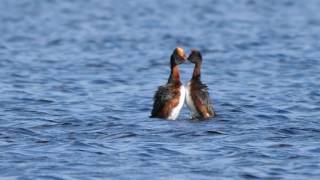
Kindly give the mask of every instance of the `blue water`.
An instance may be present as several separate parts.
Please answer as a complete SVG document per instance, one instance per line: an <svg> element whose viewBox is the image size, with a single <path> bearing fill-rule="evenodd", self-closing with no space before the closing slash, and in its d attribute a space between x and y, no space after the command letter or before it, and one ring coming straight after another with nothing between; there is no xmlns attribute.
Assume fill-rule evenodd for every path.
<svg viewBox="0 0 320 180"><path fill-rule="evenodd" d="M0 179L179 179L318 179L320 175L320 37L320 0L301 1L277 0L264 1L244 0L218 0L214 1L168 0L157 1L141 0L130 1L70 0L1 0L0 6ZM190 48L197 48L202 51L204 59L202 80L209 86L217 117L209 121L190 121L188 109L184 107L178 120L172 121L149 119L154 91L168 80L169 68L169 56L176 45L184 47L188 53ZM191 76L193 64L182 64L181 69L183 82L187 83Z"/></svg>

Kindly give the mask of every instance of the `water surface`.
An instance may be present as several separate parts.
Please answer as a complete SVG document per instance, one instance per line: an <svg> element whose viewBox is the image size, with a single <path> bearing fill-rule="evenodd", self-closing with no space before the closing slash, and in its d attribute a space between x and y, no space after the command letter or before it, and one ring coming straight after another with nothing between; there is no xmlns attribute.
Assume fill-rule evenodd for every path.
<svg viewBox="0 0 320 180"><path fill-rule="evenodd" d="M320 58L320 2L316 0L304 1L275 0L265 1L239 0L193 1L174 0L154 1L141 0L131 1L68 0L64 1L46 0L1 0L0 5L0 157L0 177L11 179L188 179L317 179L320 175L320 129L319 125L320 109L319 74ZM169 70L169 56L176 45L183 46L188 52L190 48L199 48L203 53L204 59L202 80L208 85L218 117L210 121L191 121L186 106L177 121L168 121L148 118L151 110L153 94L157 87L167 81ZM183 82L187 84L192 72L193 64L182 64L181 69Z"/></svg>

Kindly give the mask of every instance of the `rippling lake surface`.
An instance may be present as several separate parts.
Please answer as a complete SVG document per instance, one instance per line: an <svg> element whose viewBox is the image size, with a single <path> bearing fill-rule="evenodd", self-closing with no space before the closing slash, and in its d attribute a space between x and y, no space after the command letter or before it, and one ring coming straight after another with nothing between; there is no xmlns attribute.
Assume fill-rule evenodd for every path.
<svg viewBox="0 0 320 180"><path fill-rule="evenodd" d="M60 1L52 0L1 0L0 5L0 158L0 179L234 179L318 179L320 175L320 37L320 1L315 0L305 1L274 0L266 1L240 0L193 1L175 0L152 1L144 0L127 1L71 0ZM168 80L169 68L169 56L176 45L184 47L188 53L190 48L197 48L202 51L204 59L202 80L209 86L217 117L208 121L191 121L188 110L185 106L176 122L149 118L154 91ZM183 64L180 69L183 82L187 83L192 73L193 64Z"/></svg>

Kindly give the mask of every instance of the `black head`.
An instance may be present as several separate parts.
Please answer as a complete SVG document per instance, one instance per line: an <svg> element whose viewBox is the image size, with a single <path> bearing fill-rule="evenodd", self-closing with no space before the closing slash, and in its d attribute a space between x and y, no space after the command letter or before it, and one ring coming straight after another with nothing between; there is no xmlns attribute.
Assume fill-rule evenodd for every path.
<svg viewBox="0 0 320 180"><path fill-rule="evenodd" d="M179 47L176 47L172 54L172 61L175 61L171 63L174 63L178 65L185 62L187 58L183 48Z"/></svg>
<svg viewBox="0 0 320 180"><path fill-rule="evenodd" d="M199 50L193 49L192 49L190 54L188 58L189 61L193 63L202 63L202 56Z"/></svg>

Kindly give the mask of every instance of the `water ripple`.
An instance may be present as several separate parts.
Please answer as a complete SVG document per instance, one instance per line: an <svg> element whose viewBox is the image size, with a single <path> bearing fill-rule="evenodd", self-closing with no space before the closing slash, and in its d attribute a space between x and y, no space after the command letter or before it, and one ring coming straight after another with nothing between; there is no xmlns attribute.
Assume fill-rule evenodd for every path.
<svg viewBox="0 0 320 180"><path fill-rule="evenodd" d="M121 179L215 179L316 179L320 176L319 135L320 98L319 87L319 56L320 38L319 1L313 0L307 2L287 0L275 1L230 0L226 1L186 1L179 0L151 1L139 0L127 2L88 0L70 1L57 1L47 0L32 2L27 0L13 1L5 0L0 2L1 37L0 42L0 178L5 179ZM158 86L165 83L170 72L169 61L171 50L177 45L185 47L188 54L191 48L198 48L203 52L202 80L207 84L218 116L208 121L190 121L188 109L184 107L177 121L165 121L158 119L149 119L153 94ZM193 66L187 63L180 66L182 80L185 85L191 77Z"/></svg>

